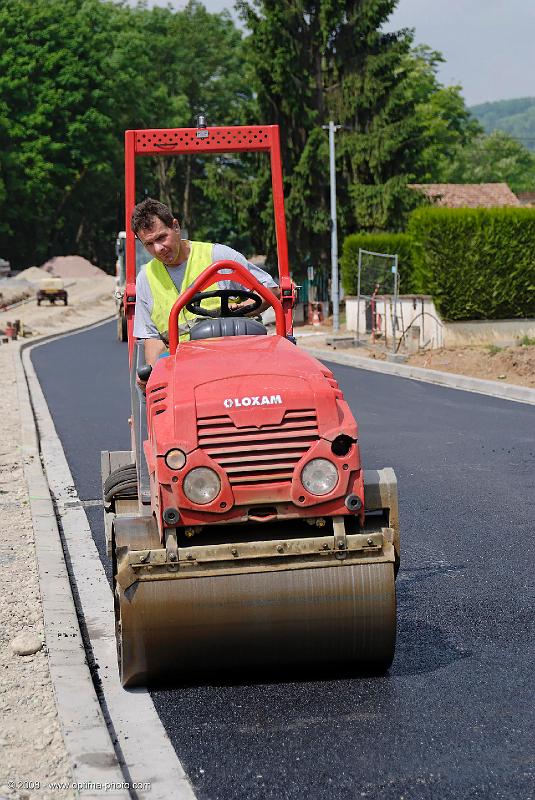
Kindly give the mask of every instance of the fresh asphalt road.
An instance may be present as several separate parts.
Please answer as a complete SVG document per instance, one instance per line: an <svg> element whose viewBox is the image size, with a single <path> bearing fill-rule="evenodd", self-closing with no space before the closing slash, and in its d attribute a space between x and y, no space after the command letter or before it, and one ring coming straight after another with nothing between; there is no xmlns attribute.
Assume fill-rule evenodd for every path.
<svg viewBox="0 0 535 800"><path fill-rule="evenodd" d="M535 796L535 724L533 682L534 628L535 407L346 367L332 367L359 422L364 467L394 466L400 487L402 560L398 581L398 646L391 671L382 677L334 672L242 676L233 683L219 680L215 663L213 683L152 692L155 705L200 800L272 800L331 798L384 800L471 799L529 800ZM100 498L100 449L129 449L127 347L114 340L114 323L40 346L31 354L82 500ZM87 508L92 530L104 564L102 510Z"/></svg>

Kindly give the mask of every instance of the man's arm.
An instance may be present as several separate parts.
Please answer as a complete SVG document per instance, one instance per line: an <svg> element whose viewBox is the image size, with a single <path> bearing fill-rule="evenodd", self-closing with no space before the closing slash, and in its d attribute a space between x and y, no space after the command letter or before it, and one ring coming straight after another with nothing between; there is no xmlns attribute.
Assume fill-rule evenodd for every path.
<svg viewBox="0 0 535 800"><path fill-rule="evenodd" d="M259 314L266 310L266 309L271 307L267 301L264 301L258 310L253 314ZM276 287L266 287L280 300L280 289L277 285Z"/></svg>
<svg viewBox="0 0 535 800"><path fill-rule="evenodd" d="M144 348L145 364L149 364L152 368L158 359L159 355L163 353L167 349L165 344L161 339L151 338L144 340ZM147 381L143 381L136 373L136 383L144 393Z"/></svg>
<svg viewBox="0 0 535 800"><path fill-rule="evenodd" d="M166 351L166 345L161 339L151 338L149 339L145 339L144 345L145 363L154 366L160 355Z"/></svg>

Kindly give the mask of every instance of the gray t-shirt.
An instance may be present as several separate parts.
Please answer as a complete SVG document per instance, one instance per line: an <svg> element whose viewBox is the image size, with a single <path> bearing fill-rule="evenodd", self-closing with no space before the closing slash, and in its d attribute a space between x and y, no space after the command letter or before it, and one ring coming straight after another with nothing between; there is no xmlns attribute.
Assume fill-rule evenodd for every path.
<svg viewBox="0 0 535 800"><path fill-rule="evenodd" d="M153 303L152 295L144 266L136 278L136 299L134 329L134 336L139 339L160 338L160 334L151 318ZM251 263L240 253L225 245L214 243L212 253L213 262L221 260L230 260L238 262L249 269L249 270L260 283L269 288L273 288L278 285L268 273ZM187 262L185 261L176 267L167 268L168 272L179 292L181 289ZM241 284L230 281L219 281L218 286L222 289L244 289Z"/></svg>

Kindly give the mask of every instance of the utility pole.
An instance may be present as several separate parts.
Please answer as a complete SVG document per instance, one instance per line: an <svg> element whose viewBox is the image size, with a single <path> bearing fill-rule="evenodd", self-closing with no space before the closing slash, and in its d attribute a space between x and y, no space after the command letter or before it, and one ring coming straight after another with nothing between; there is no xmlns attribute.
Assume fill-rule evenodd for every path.
<svg viewBox="0 0 535 800"><path fill-rule="evenodd" d="M336 199L336 179L335 156L335 133L343 126L337 125L331 119L328 126L321 126L329 131L329 150L330 172L330 200L331 222L331 297L333 308L333 332L339 331L339 290L338 257L337 222Z"/></svg>

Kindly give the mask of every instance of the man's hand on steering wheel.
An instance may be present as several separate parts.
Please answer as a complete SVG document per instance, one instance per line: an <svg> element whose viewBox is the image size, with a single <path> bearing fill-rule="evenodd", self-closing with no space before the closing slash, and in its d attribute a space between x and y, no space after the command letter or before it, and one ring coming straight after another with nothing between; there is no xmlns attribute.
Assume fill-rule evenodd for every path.
<svg viewBox="0 0 535 800"><path fill-rule="evenodd" d="M263 303L262 297L251 291L243 289L239 291L223 289L208 291L196 293L186 305L186 309L192 313L202 317L217 318L227 316L239 317L258 312ZM211 298L220 298L220 307L217 309L207 309L201 305L202 301Z"/></svg>
<svg viewBox="0 0 535 800"><path fill-rule="evenodd" d="M254 300L248 298L240 302L229 302L228 306L230 311L234 312L239 309L242 310L243 315L247 316L251 313L258 315L259 311L258 307ZM245 311L249 307L251 311Z"/></svg>

